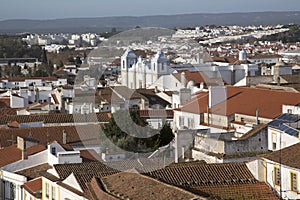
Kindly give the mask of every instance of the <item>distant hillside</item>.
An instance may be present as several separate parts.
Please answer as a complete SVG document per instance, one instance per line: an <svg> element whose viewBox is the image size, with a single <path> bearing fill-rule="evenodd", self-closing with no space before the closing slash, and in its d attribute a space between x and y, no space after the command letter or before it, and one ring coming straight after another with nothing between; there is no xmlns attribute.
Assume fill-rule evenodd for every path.
<svg viewBox="0 0 300 200"><path fill-rule="evenodd" d="M125 17L110 17L88 18L74 18L66 19L44 20L8 20L0 21L0 33L7 33L9 34L25 32L37 33L60 32L78 33L87 32L96 32L109 31L113 28L117 28L117 30L121 30L133 28L137 26L144 27L159 27L172 28L191 27L205 25L256 25L279 24L284 24L293 23L300 24L300 11L295 11L291 12L262 12L240 13L207 14L192 14L170 15L145 16L137 17L123 16Z"/></svg>

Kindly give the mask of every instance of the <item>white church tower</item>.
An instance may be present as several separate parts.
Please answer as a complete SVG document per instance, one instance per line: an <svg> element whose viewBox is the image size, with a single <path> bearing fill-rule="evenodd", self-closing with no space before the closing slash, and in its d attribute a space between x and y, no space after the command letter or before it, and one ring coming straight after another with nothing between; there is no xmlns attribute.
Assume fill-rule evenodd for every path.
<svg viewBox="0 0 300 200"><path fill-rule="evenodd" d="M247 59L247 54L245 50L243 48L240 52L239 50L239 61L246 61Z"/></svg>
<svg viewBox="0 0 300 200"><path fill-rule="evenodd" d="M121 69L122 85L129 87L130 82L129 81L129 70L133 68L134 68L135 65L137 61L137 57L133 51L129 47L121 57Z"/></svg>
<svg viewBox="0 0 300 200"><path fill-rule="evenodd" d="M169 73L169 69L168 60L165 56L164 53L159 50L156 54L152 59L151 61L152 77L152 83L154 83L160 76L165 75Z"/></svg>

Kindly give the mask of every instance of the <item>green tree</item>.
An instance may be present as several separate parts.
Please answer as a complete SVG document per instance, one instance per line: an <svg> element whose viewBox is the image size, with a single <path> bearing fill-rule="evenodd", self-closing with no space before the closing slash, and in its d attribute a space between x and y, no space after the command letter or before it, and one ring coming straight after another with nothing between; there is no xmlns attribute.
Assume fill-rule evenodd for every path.
<svg viewBox="0 0 300 200"><path fill-rule="evenodd" d="M45 49L43 49L42 52L41 58L41 62L44 64L48 64L47 54Z"/></svg>
<svg viewBox="0 0 300 200"><path fill-rule="evenodd" d="M127 151L136 152L149 152L153 151L159 147L169 144L174 137L171 129L169 124L166 123L160 131L152 129L146 125L148 124L144 119L139 116L139 110L131 110L130 112L126 111L118 111L110 118L109 123L103 126L103 131L107 138L116 145L121 148ZM148 135L151 137L144 137ZM132 120L128 120L129 117Z"/></svg>
<svg viewBox="0 0 300 200"><path fill-rule="evenodd" d="M167 122L165 123L164 123L163 127L160 131L159 140L159 146L164 146L170 143L170 141L172 141L174 137L174 135L169 123Z"/></svg>

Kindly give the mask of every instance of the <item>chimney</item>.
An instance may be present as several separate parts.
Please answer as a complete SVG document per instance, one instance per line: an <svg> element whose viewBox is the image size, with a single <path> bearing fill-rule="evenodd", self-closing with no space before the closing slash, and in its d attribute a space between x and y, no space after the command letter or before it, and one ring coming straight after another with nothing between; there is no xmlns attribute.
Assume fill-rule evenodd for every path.
<svg viewBox="0 0 300 200"><path fill-rule="evenodd" d="M226 101L227 97L227 90L226 86L210 86L208 87L209 93L209 108L211 108L216 105L225 101Z"/></svg>
<svg viewBox="0 0 300 200"><path fill-rule="evenodd" d="M187 80L186 82L186 76L185 72L182 72L181 75L181 83L185 89L187 86L187 82L186 84Z"/></svg>
<svg viewBox="0 0 300 200"><path fill-rule="evenodd" d="M63 130L63 144L66 144L67 142L67 134L65 130Z"/></svg>
<svg viewBox="0 0 300 200"><path fill-rule="evenodd" d="M257 107L256 112L256 123L258 126L259 122L259 109Z"/></svg>
<svg viewBox="0 0 300 200"><path fill-rule="evenodd" d="M27 159L26 144L26 140L25 142L24 138L18 136L17 139L17 148L21 150L22 152L22 160L23 160Z"/></svg>

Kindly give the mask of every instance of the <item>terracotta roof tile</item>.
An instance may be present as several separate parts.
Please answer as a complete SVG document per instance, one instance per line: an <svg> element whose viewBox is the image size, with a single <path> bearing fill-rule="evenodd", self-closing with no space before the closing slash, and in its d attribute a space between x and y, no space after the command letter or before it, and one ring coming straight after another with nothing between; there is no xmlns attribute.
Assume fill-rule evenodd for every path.
<svg viewBox="0 0 300 200"><path fill-rule="evenodd" d="M55 103L55 104L59 104L59 102L56 95L55 94L51 94L52 97Z"/></svg>
<svg viewBox="0 0 300 200"><path fill-rule="evenodd" d="M203 195L210 198L223 199L250 199L249 197L256 199L278 199L275 192L264 183L258 182L253 176L247 167L245 163L231 163L209 164L194 162L189 163L173 164L162 169L147 173L145 174L161 181L183 188L196 194Z"/></svg>
<svg viewBox="0 0 300 200"><path fill-rule="evenodd" d="M118 172L118 171L109 167L101 162L85 162L85 163L65 164L54 165L54 167L59 176L61 180L63 180L73 173L80 185L83 190L87 190L87 186L86 183L88 183L93 179L91 178L96 177L100 178L104 176L110 175Z"/></svg>
<svg viewBox="0 0 300 200"><path fill-rule="evenodd" d="M98 123L104 122L108 122L109 118L108 113L105 112L101 113L103 112L99 113L95 113L82 115L80 114L53 114L33 115L24 115L8 116L4 116L0 118L0 124L2 124L3 125L13 121L16 121L20 123L37 122L51 123L56 123L60 124L67 123L74 123L93 122L100 122Z"/></svg>
<svg viewBox="0 0 300 200"><path fill-rule="evenodd" d="M157 104L162 106L165 107L168 105L170 105L170 103L165 100L164 99L160 97L156 94L154 89L137 89L136 92L142 95L143 95L143 97L147 98L149 102L149 106L156 105L157 105Z"/></svg>
<svg viewBox="0 0 300 200"><path fill-rule="evenodd" d="M105 199L106 200L115 200L119 199L103 191L101 183L101 180L98 178L94 177L91 181L90 183L87 183L88 191L88 195L91 200Z"/></svg>
<svg viewBox="0 0 300 200"><path fill-rule="evenodd" d="M211 164L195 163L187 163L180 165L174 164L158 170L147 173L146 174L152 177L168 183L173 184L178 186L201 185L220 185L225 184L248 183L253 183L257 182L247 167L245 163L231 163Z"/></svg>
<svg viewBox="0 0 300 200"><path fill-rule="evenodd" d="M29 77L31 78L23 77L11 77L9 78L0 78L0 81L6 80L11 81L18 81L33 80L38 80L40 79L46 81L56 81L59 79L55 77Z"/></svg>
<svg viewBox="0 0 300 200"><path fill-rule="evenodd" d="M163 117L164 118L173 118L173 114L174 116L173 110L140 110L139 113L140 111L140 116L146 118L150 118L154 117L159 118Z"/></svg>
<svg viewBox="0 0 300 200"><path fill-rule="evenodd" d="M97 152L95 150L91 149L89 150L80 150L80 155L82 159L83 162L96 162L101 160L101 158Z"/></svg>
<svg viewBox="0 0 300 200"><path fill-rule="evenodd" d="M46 173L47 170L52 168L52 166L47 163L43 164L33 167L25 169L15 172L16 173L20 175L22 175L28 178L29 180L34 179L40 177L45 173Z"/></svg>
<svg viewBox="0 0 300 200"><path fill-rule="evenodd" d="M164 183L143 175L136 173L124 172L120 172L120 173L100 178L106 192L118 198L122 197L132 199L138 199L136 200L145 199L156 199L195 199L193 198L202 199L200 197L184 190L178 188Z"/></svg>
<svg viewBox="0 0 300 200"><path fill-rule="evenodd" d="M17 128L19 128L20 124L16 121L12 121L14 122L8 123L8 127Z"/></svg>
<svg viewBox="0 0 300 200"><path fill-rule="evenodd" d="M22 159L22 150L18 148L17 149L17 145L11 145L11 146L1 149L0 150L0 167L3 167L9 164L13 163ZM29 156L40 152L46 150L45 146L41 145L36 145L26 149L26 153L28 157Z"/></svg>
<svg viewBox="0 0 300 200"><path fill-rule="evenodd" d="M300 163L298 159L300 155L300 143L297 143L297 144L287 147L277 151L272 152L268 154L263 155L262 157L287 166L295 168L300 169Z"/></svg>
<svg viewBox="0 0 300 200"><path fill-rule="evenodd" d="M280 199L277 195L266 183L262 182L257 182L259 183L240 184L236 184L211 186L191 186L189 189L193 191L197 194L201 194L206 193L210 198L219 199L237 199L270 200L278 200Z"/></svg>
<svg viewBox="0 0 300 200"><path fill-rule="evenodd" d="M23 184L24 189L37 198L40 198L41 197L42 189L42 178L38 178L27 182Z"/></svg>
<svg viewBox="0 0 300 200"><path fill-rule="evenodd" d="M259 116L270 119L274 119L282 113L282 105L295 105L300 103L300 93L291 92L283 91L277 91L265 89L242 87L227 86L226 92L227 94L227 100L213 107L211 112L215 114L224 115L228 116L235 113L239 114L243 114L251 116L255 116L257 107L259 110ZM183 104L182 108L178 109L185 112L197 113L196 114L207 112L208 100L208 92L202 92L191 100Z"/></svg>
<svg viewBox="0 0 300 200"><path fill-rule="evenodd" d="M33 139L41 144L46 145L51 142L56 141L61 144L63 144L63 130L67 133L66 141L68 145L78 145L101 144L102 141L100 137L99 133L101 129L99 125L80 125L76 126L56 126L42 127L32 128L10 129L0 129L0 143L1 147L6 147L16 142L17 135L24 138L29 138Z"/></svg>
<svg viewBox="0 0 300 200"><path fill-rule="evenodd" d="M209 82L209 77L203 72L191 72L187 70L182 70L184 71L178 71L178 73L174 73L172 74L177 80L181 81L181 73L183 72L185 73L187 84L190 81L194 81L196 83L203 83L201 82L206 83L208 80Z"/></svg>
<svg viewBox="0 0 300 200"><path fill-rule="evenodd" d="M0 108L0 116L11 115L17 115L17 111L21 109L18 108Z"/></svg>

